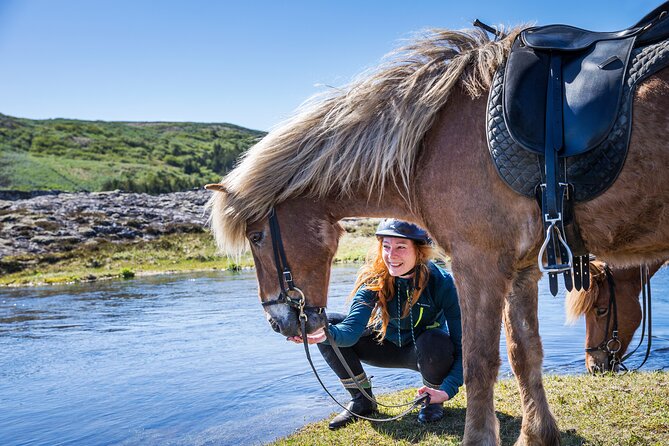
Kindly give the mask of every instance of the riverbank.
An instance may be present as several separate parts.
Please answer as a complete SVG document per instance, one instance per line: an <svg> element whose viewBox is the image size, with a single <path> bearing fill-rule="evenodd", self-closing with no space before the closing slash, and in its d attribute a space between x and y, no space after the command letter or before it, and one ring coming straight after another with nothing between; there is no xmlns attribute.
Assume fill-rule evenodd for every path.
<svg viewBox="0 0 669 446"><path fill-rule="evenodd" d="M207 232L195 233L168 234L154 239L122 243L100 242L90 246L79 246L67 251L42 254L25 254L8 258L6 262L20 262L26 266L18 271L0 276L0 286L30 286L46 284L57 284L116 279L129 279L139 276L215 270L239 270L253 267L253 261L249 252L237 259L218 254L211 234ZM342 238L335 260L336 263L362 262L374 238L347 232Z"/></svg>
<svg viewBox="0 0 669 446"><path fill-rule="evenodd" d="M570 376L544 376L544 383L551 408L558 421L563 446L590 445L612 446L635 445L665 445L669 443L669 372L650 372L621 375L593 376L584 375ZM307 425L294 434L271 444L279 446L298 445L334 445L371 444L379 446L412 445L459 445L462 441L465 423L466 389L446 405L446 416L442 421L429 425L422 425L416 421L416 414L412 413L395 422L373 424L366 421L361 421L334 432L327 429L328 419ZM500 436L502 445L514 444L520 431L521 421L520 396L514 379L504 379L497 383L495 389L495 408L500 424ZM387 404L397 404L409 401L416 395L414 389L382 396L380 400ZM384 409L383 414L398 414L399 410Z"/></svg>
<svg viewBox="0 0 669 446"><path fill-rule="evenodd" d="M8 195L0 197L0 228L3 234L0 244L0 286L23 286L80 282L123 278L127 279L135 276L211 270L234 270L253 267L252 257L248 253L240 258L228 258L217 253L213 238L206 228L205 204L212 193L203 189L158 195L126 193L118 191L98 193L39 193L13 197ZM346 219L343 223L346 230L335 258L336 263L354 262L363 260L373 240L372 236L377 219Z"/></svg>

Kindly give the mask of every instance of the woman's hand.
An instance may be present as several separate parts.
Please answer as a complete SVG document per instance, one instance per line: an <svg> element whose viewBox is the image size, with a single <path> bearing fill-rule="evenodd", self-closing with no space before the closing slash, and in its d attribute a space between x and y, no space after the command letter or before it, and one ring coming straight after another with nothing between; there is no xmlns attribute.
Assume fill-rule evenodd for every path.
<svg viewBox="0 0 669 446"><path fill-rule="evenodd" d="M424 386L418 389L418 395L421 395L427 393L430 395L430 399L429 404L435 404L442 403L450 399L449 395L444 391L427 387L428 386Z"/></svg>
<svg viewBox="0 0 669 446"><path fill-rule="evenodd" d="M326 336L323 328L321 328L312 333L307 335L307 340L308 344L313 344L320 343L326 340ZM292 337L288 337L287 340L294 342L298 344L302 344L304 339L300 336L294 336Z"/></svg>

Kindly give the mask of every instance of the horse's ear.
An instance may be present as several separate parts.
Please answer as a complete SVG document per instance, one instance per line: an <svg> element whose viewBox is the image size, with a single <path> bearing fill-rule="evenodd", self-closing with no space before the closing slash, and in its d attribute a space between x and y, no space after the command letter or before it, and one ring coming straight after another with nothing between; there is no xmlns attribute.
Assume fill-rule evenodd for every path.
<svg viewBox="0 0 669 446"><path fill-rule="evenodd" d="M215 184L208 184L204 186L205 189L210 190L216 191L224 193L229 193L223 184L217 184L219 183Z"/></svg>

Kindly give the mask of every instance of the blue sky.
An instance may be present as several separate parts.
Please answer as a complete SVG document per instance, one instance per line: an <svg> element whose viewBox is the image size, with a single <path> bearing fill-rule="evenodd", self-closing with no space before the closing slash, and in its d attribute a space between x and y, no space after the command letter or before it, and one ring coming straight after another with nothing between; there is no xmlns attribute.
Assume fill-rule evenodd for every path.
<svg viewBox="0 0 669 446"><path fill-rule="evenodd" d="M371 1L357 0L321 1L265 1L239 0L235 2L191 0L176 1L114 0L0 0L0 113L35 119L60 117L97 120L226 122L265 131L286 117L304 100L323 89L323 85L340 86L365 69L375 66L383 56L417 31L432 27L466 29L476 17L489 24L562 23L598 30L611 30L628 27L662 2L658 0L637 0L487 1Z"/></svg>

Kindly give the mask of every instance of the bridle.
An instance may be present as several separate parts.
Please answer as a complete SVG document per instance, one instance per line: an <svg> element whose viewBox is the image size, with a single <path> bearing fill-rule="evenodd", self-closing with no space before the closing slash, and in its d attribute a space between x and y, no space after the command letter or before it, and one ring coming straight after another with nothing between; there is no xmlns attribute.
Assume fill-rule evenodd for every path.
<svg viewBox="0 0 669 446"><path fill-rule="evenodd" d="M318 381L325 391L335 403L356 417L370 421L381 422L393 421L402 417L423 403L429 404L430 395L426 393L422 394L409 403L396 405L388 405L380 403L367 392L350 368L328 330L327 323L324 330L327 340L350 377L365 398L381 406L394 408L410 406L407 410L393 417L379 419L367 417L353 412L339 402L331 393L320 378L311 358L307 336L306 323L308 319L305 309L314 309L317 314L325 314L325 307L310 306L306 305L306 298L301 289L296 286L286 257L281 236L279 224L275 209L271 208L269 219L269 223L272 246L277 275L281 291L277 298L262 303L263 307L274 305L284 304L298 311L298 316L300 323L301 335L307 359ZM291 297L289 293L296 293L298 297Z"/></svg>
<svg viewBox="0 0 669 446"><path fill-rule="evenodd" d="M299 311L299 321L306 323L307 317L305 309L314 309L318 315L325 312L325 307L307 306L305 296L302 290L295 286L290 268L287 261L281 237L280 229L277 216L274 208L272 207L269 218L270 233L272 241L272 247L280 291L278 298L267 301L261 303L263 307L280 304L285 304ZM289 293L294 293L298 295L297 297L291 297Z"/></svg>
<svg viewBox="0 0 669 446"><path fill-rule="evenodd" d="M646 329L646 320L648 327L648 332L647 347L644 359L633 371L640 369L645 363L649 357L651 346L651 332L652 326L651 319L651 293L649 272L647 265L641 265L640 270L641 283L643 307L642 331L639 343L635 349L621 358L618 354L622 347L622 343L618 336L618 319L617 304L615 292L615 281L609 266L605 264L604 269L610 292L607 314L607 320L604 334L604 338L600 344L595 347L589 347L584 350L589 353L601 351L607 354L611 371L620 371L624 373L629 371L624 362L636 352L643 342ZM612 334L610 338L608 336L611 319L613 319Z"/></svg>
<svg viewBox="0 0 669 446"><path fill-rule="evenodd" d="M589 347L585 349L585 353L591 353L601 351L606 353L611 364L611 370L614 370L614 366L619 363L617 354L623 346L618 336L618 319L617 304L615 292L615 283L609 266L605 264L604 271L609 287L609 300L608 305L606 327L604 333L604 338L601 343L594 347ZM613 321L612 334L610 338L608 336L610 324L613 317Z"/></svg>

